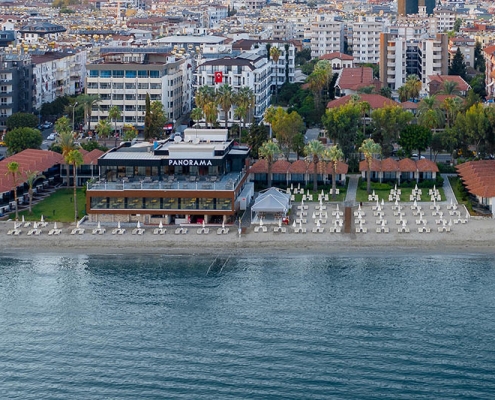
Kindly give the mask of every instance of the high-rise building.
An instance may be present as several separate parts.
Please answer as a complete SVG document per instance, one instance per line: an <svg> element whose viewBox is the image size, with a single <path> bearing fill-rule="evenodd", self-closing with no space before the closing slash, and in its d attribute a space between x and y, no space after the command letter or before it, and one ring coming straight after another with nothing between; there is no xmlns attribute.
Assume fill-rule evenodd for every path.
<svg viewBox="0 0 495 400"><path fill-rule="evenodd" d="M398 4L397 8L398 12L398 15L403 16L417 14L422 8L426 8L426 14L429 15L433 14L433 11L435 7L435 0L398 0Z"/></svg>

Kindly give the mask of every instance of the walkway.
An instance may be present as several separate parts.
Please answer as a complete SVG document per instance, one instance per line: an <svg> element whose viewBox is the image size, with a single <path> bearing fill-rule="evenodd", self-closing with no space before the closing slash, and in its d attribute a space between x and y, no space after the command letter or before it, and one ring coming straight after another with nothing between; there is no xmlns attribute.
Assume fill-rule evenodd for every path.
<svg viewBox="0 0 495 400"><path fill-rule="evenodd" d="M449 203L450 205L451 199L454 204L458 204L458 202L455 196L452 188L450 183L449 176L458 176L455 174L441 174L442 178L444 178L443 191L444 189L445 197L445 201Z"/></svg>
<svg viewBox="0 0 495 400"><path fill-rule="evenodd" d="M347 176L349 176L349 180L347 190L345 201L348 202L355 202L357 193L358 183L360 175L358 174L354 174L350 175Z"/></svg>

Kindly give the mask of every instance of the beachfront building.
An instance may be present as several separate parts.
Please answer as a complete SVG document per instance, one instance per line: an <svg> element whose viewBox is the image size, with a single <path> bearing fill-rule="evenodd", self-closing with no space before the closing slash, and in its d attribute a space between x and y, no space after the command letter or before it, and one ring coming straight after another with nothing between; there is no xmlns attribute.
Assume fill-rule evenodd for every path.
<svg viewBox="0 0 495 400"><path fill-rule="evenodd" d="M132 222L177 224L203 221L214 223L232 221L237 211L241 210L241 198L249 198L245 192L248 188L246 163L249 155L249 148L235 145L233 140L228 140L228 131L224 129L192 129L185 129L184 139L178 138L152 143L143 142L132 145L128 142L108 152L98 159L99 176L94 182L88 184L86 194L86 211L91 221L113 221Z"/></svg>
<svg viewBox="0 0 495 400"><path fill-rule="evenodd" d="M158 48L127 48L123 47L102 49L102 58L92 63L86 65L87 75L87 94L99 96L101 101L93 107L90 126L93 130L100 120L107 119L110 108L116 105L121 111L122 117L116 121L117 125L117 130L121 130L124 124L134 125L138 130L144 130L144 124L146 95L149 94L151 101L162 101L164 113L170 121L176 120L191 109L191 67L188 56L175 55L170 53L168 49Z"/></svg>
<svg viewBox="0 0 495 400"><path fill-rule="evenodd" d="M299 160L291 162L281 159L274 162L271 169L272 179L272 185L282 188L286 188L292 184L307 185L313 183L314 168L314 164L305 160ZM265 159L260 159L249 168L249 180L257 184L267 185L268 179L268 166ZM317 164L317 183L326 185L332 183L332 164L322 161ZM341 185L345 185L346 179L346 175L348 171L348 165L339 161L337 165L336 180L337 184Z"/></svg>
<svg viewBox="0 0 495 400"><path fill-rule="evenodd" d="M457 172L464 185L470 194L476 198L478 202L475 206L478 212L483 211L483 208L489 209L493 214L495 202L495 160L483 160L481 161L470 161L456 166Z"/></svg>
<svg viewBox="0 0 495 400"><path fill-rule="evenodd" d="M392 158L387 158L382 160L376 159L372 160L370 171L370 176L372 181L385 182L395 182L399 183L406 181L414 181L418 182L426 180L436 180L437 174L439 171L438 166L432 160L422 159L416 161L411 159L405 159L398 161ZM363 181L367 179L368 165L367 160L362 160L359 164L359 171L361 172Z"/></svg>

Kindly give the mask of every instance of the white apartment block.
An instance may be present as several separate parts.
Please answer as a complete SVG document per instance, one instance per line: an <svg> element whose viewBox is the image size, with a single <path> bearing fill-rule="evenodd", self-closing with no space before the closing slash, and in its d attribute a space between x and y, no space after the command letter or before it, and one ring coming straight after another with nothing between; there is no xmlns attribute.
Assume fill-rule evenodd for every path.
<svg viewBox="0 0 495 400"><path fill-rule="evenodd" d="M445 33L453 30L455 21L457 17L456 11L451 7L445 7L439 6L434 9L433 17L436 21L437 33Z"/></svg>
<svg viewBox="0 0 495 400"><path fill-rule="evenodd" d="M265 110L270 104L272 73L272 62L267 59L266 55L259 53L254 53L246 52L235 58L228 57L207 61L199 65L195 73L195 89L205 85L216 87L222 84L229 84L235 93L242 87L249 87L254 93L255 97L254 118L258 121L262 119ZM239 123L234 117L235 107L233 106L226 117L221 110L219 111L219 121L225 121L225 117L230 123L234 122ZM215 72L222 72L222 83L215 84Z"/></svg>
<svg viewBox="0 0 495 400"><path fill-rule="evenodd" d="M335 16L333 15L318 15L315 20L311 25L310 29L311 47L311 56L315 58L328 53L339 52L344 52L344 23Z"/></svg>
<svg viewBox="0 0 495 400"><path fill-rule="evenodd" d="M379 75L383 85L392 89L392 90L396 90L404 84L407 76L406 67L406 41L386 33L381 33L381 50L380 71Z"/></svg>
<svg viewBox="0 0 495 400"><path fill-rule="evenodd" d="M380 54L380 35L384 30L384 22L374 17L369 17L359 16L357 20L352 23L352 49L355 63L371 63L376 64L379 62Z"/></svg>
<svg viewBox="0 0 495 400"><path fill-rule="evenodd" d="M448 62L449 58L448 45L448 34L438 34L433 38L424 39L420 41L420 50L421 74L422 90L427 92L427 77L430 75L448 75Z"/></svg>
<svg viewBox="0 0 495 400"><path fill-rule="evenodd" d="M123 49L119 52L113 52L106 54L102 54L103 61L87 64L87 94L99 96L101 100L98 105L94 107L90 123L91 129L94 129L99 120L108 118L108 111L112 106L116 106L122 111L122 117L116 124L119 131L125 123L135 126L139 131L144 128L145 107L146 95L149 94L151 102L160 101L163 105L163 110L167 118L171 121L190 111L191 103L191 90L192 70L189 58L162 52L156 49L152 53L149 47L141 49Z"/></svg>
<svg viewBox="0 0 495 400"><path fill-rule="evenodd" d="M87 61L87 52L85 50L75 53L53 52L47 52L43 54L32 54L33 72L33 86L34 90L33 101L33 109L40 109L43 103L48 103L54 101L57 97L61 97L66 95L73 96L81 93L83 89L86 72L85 66Z"/></svg>
<svg viewBox="0 0 495 400"><path fill-rule="evenodd" d="M294 39L294 25L292 22L285 20L280 20L280 19L275 22L271 24L272 29L272 33L271 38L274 40L278 40L282 41Z"/></svg>
<svg viewBox="0 0 495 400"><path fill-rule="evenodd" d="M474 57L475 49L475 40L471 38L465 37L454 37L449 39L449 48L450 62L455 55L458 48L460 49L462 55L463 55L466 66L470 67L474 67L475 55Z"/></svg>

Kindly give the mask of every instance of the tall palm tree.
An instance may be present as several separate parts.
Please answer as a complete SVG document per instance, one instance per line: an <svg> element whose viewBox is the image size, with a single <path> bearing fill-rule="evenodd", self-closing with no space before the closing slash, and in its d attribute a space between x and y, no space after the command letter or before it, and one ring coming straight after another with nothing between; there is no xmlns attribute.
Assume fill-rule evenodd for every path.
<svg viewBox="0 0 495 400"><path fill-rule="evenodd" d="M244 121L247 115L247 109L243 106L237 106L235 109L234 113L234 117L239 119L240 121ZM242 128L240 123L239 125L239 143L241 142L242 136Z"/></svg>
<svg viewBox="0 0 495 400"><path fill-rule="evenodd" d="M73 167L73 184L74 196L75 218L76 223L78 219L77 196L77 168L83 164L83 157L81 153L77 150L71 150L65 157L65 162Z"/></svg>
<svg viewBox="0 0 495 400"><path fill-rule="evenodd" d="M96 126L95 129L98 134L99 137L103 138L107 138L110 136L111 130L111 126L107 119L100 119L100 120Z"/></svg>
<svg viewBox="0 0 495 400"><path fill-rule="evenodd" d="M196 106L202 109L203 110L203 114L206 116L205 106L209 103L214 102L215 98L215 89L209 86L201 86L196 92L195 96L195 100Z"/></svg>
<svg viewBox="0 0 495 400"><path fill-rule="evenodd" d="M195 123L196 127L198 126L199 122L203 117L203 111L201 108L197 107L191 111L191 117Z"/></svg>
<svg viewBox="0 0 495 400"><path fill-rule="evenodd" d="M413 74L408 76L407 76L405 85L406 85L408 93L410 98L415 99L419 97L419 95L422 86L421 81L417 75Z"/></svg>
<svg viewBox="0 0 495 400"><path fill-rule="evenodd" d="M40 171L26 171L25 173L26 177L26 181L28 185L29 203L29 214L33 213L32 212L32 206L33 192L34 194L33 188L35 181L40 178L44 178L46 177L38 172Z"/></svg>
<svg viewBox="0 0 495 400"><path fill-rule="evenodd" d="M339 161L343 160L344 156L343 152L337 144L326 149L324 153L324 158L328 160L332 167L332 199L334 199L336 195L336 176L338 164Z"/></svg>
<svg viewBox="0 0 495 400"><path fill-rule="evenodd" d="M59 135L57 139L57 144L60 146L63 158L65 159L68 153L76 148L74 137L72 132L62 131L61 133L59 130ZM66 183L69 187L69 167L67 163L65 164L66 170Z"/></svg>
<svg viewBox="0 0 495 400"><path fill-rule="evenodd" d="M458 115L462 108L463 103L461 98L457 97L449 97L445 98L440 107L444 112L445 116L445 124L446 128L450 128L455 122L456 116Z"/></svg>
<svg viewBox="0 0 495 400"><path fill-rule="evenodd" d="M231 108L234 103L234 93L231 86L228 84L223 84L217 89L216 96L216 100L218 104L222 110L224 114L225 122L225 129L228 129L228 114Z"/></svg>
<svg viewBox="0 0 495 400"><path fill-rule="evenodd" d="M439 105L435 96L430 96L421 100L418 107L418 124L426 127L430 129L434 129L439 128L443 125L443 119L444 117Z"/></svg>
<svg viewBox="0 0 495 400"><path fill-rule="evenodd" d="M117 120L121 118L122 114L122 113L119 107L115 105L111 107L108 112L108 118L114 121L114 134L118 133L117 132Z"/></svg>
<svg viewBox="0 0 495 400"><path fill-rule="evenodd" d="M460 95L460 92L458 86L458 82L456 82L451 80L447 80L443 82L442 89L439 94L452 95Z"/></svg>
<svg viewBox="0 0 495 400"><path fill-rule="evenodd" d="M243 127L245 130L246 118L250 117L252 110L255 105L255 101L256 97L252 89L246 86L243 86L235 93L234 98L234 103L237 108L243 108L243 110L237 112L237 116L242 117L242 121Z"/></svg>
<svg viewBox="0 0 495 400"><path fill-rule="evenodd" d="M265 159L267 163L267 175L268 187L271 187L272 183L272 166L274 162L276 155L280 153L281 151L277 143L271 141L267 141L262 144L258 151L259 156Z"/></svg>
<svg viewBox="0 0 495 400"><path fill-rule="evenodd" d="M320 160L324 153L325 149L324 145L318 140L311 140L304 148L304 152L307 157L312 161L314 165L313 184L313 190L317 192L317 166Z"/></svg>
<svg viewBox="0 0 495 400"><path fill-rule="evenodd" d="M213 126L217 120L218 114L218 110L217 103L213 100L212 100L208 102L203 106L203 111L205 116L205 120L207 127L209 126L213 127Z"/></svg>
<svg viewBox="0 0 495 400"><path fill-rule="evenodd" d="M12 186L14 194L15 208L15 217L17 221L18 219L18 205L17 194L18 178L20 174L19 165L17 162L12 161L7 164L7 171L6 175L8 175L12 176Z"/></svg>
<svg viewBox="0 0 495 400"><path fill-rule="evenodd" d="M406 85L402 85L404 86L399 87L397 91L398 91L398 94L400 102L406 102L408 99L408 89Z"/></svg>
<svg viewBox="0 0 495 400"><path fill-rule="evenodd" d="M270 49L270 56L272 59L275 65L275 69L276 81L275 85L276 97L276 102L278 102L278 62L280 58L281 54L281 52L279 48L273 45Z"/></svg>
<svg viewBox="0 0 495 400"><path fill-rule="evenodd" d="M93 106L97 105L101 101L100 96L96 95L80 94L76 99L77 103L82 107L84 111L84 115L85 123L87 123L87 130L90 131L90 125L92 113Z"/></svg>
<svg viewBox="0 0 495 400"><path fill-rule="evenodd" d="M381 146L373 141L373 139L365 139L359 149L358 148L359 152L363 153L367 164L367 191L369 195L371 192L371 168L374 154L381 154Z"/></svg>

